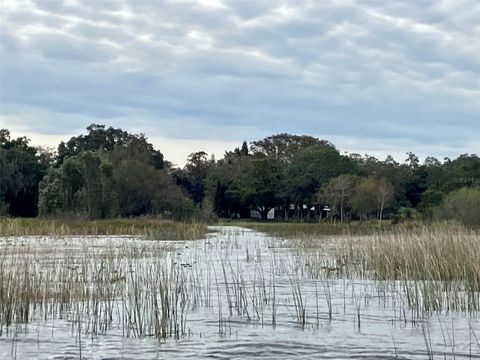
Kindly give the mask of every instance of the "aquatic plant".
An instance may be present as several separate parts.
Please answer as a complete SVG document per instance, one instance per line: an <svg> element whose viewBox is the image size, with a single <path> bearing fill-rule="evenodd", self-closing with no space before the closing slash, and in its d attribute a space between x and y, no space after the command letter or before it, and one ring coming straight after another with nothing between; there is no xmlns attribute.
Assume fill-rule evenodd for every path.
<svg viewBox="0 0 480 360"><path fill-rule="evenodd" d="M208 231L207 227L204 223L194 222L177 222L153 218L112 219L108 220L84 221L76 220L54 219L20 219L0 218L0 236L6 237L31 236L44 236L55 237L78 236L94 236L111 235L134 236L143 237L154 240L193 240L203 238Z"/></svg>

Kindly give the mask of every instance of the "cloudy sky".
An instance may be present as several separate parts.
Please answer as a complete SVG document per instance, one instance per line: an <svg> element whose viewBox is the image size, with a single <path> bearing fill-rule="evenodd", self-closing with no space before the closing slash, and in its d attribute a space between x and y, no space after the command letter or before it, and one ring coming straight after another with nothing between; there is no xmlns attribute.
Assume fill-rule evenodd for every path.
<svg viewBox="0 0 480 360"><path fill-rule="evenodd" d="M26 135L36 144L56 145L59 141L81 133L91 123L107 124L134 132L144 132L169 160L181 165L190 152L202 150L222 156L223 150L279 132L313 135L331 141L342 151L373 154L383 159L388 153L403 161L407 151L428 155L455 157L462 153L480 153L480 4L477 0L427 1L355 1L343 0L279 1L268 0L242 1L200 0L195 2L151 0L109 1L0 0L1 69L0 126L10 129L15 136Z"/></svg>

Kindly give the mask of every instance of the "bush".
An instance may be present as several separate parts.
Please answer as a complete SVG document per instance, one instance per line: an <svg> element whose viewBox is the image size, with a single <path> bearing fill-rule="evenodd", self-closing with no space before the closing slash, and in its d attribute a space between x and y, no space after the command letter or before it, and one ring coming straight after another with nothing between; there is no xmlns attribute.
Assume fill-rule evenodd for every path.
<svg viewBox="0 0 480 360"><path fill-rule="evenodd" d="M401 208L398 212L398 213L392 216L392 224L398 224L408 222L412 222L418 220L418 215L416 210L412 208Z"/></svg>
<svg viewBox="0 0 480 360"><path fill-rule="evenodd" d="M445 220L456 220L468 225L480 225L480 188L463 188L447 194L442 203L437 209L435 213L437 218Z"/></svg>

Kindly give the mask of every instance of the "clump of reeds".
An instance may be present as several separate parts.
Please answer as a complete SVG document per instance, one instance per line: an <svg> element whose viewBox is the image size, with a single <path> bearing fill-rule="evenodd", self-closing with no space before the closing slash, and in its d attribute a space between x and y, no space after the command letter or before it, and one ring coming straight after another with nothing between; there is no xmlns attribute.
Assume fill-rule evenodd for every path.
<svg viewBox="0 0 480 360"><path fill-rule="evenodd" d="M426 311L435 310L457 310L469 312L480 310L480 235L477 231L452 223L440 223L421 227L407 231L402 229L389 233L380 233L351 242L339 251L346 267L354 267L356 272L365 277L372 277L379 280L399 280L401 284L409 305Z"/></svg>
<svg viewBox="0 0 480 360"><path fill-rule="evenodd" d="M167 220L149 218L115 219L91 221L87 221L55 219L12 219L6 218L0 220L0 237L27 236L41 236L62 237L75 235L76 236L92 236L115 235L138 236L156 240L194 240L203 238L208 231L207 227L204 223L190 222L175 222Z"/></svg>

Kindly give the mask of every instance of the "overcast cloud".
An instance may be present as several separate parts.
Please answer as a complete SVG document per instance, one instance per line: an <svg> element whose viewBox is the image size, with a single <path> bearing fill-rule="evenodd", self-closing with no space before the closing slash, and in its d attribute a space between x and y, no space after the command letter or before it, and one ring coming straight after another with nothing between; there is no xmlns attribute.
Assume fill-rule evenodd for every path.
<svg viewBox="0 0 480 360"><path fill-rule="evenodd" d="M17 136L27 134L34 142L55 145L57 141L80 133L92 122L122 127L132 132L145 132L167 158L181 165L190 151L203 150L221 155L226 149L279 132L314 135L331 141L342 151L369 153L382 158L391 153L402 161L407 150L423 155L455 157L462 153L480 153L480 3L476 1L297 1L196 1L41 1L1 0L0 5L1 59L0 127L8 127Z"/></svg>

